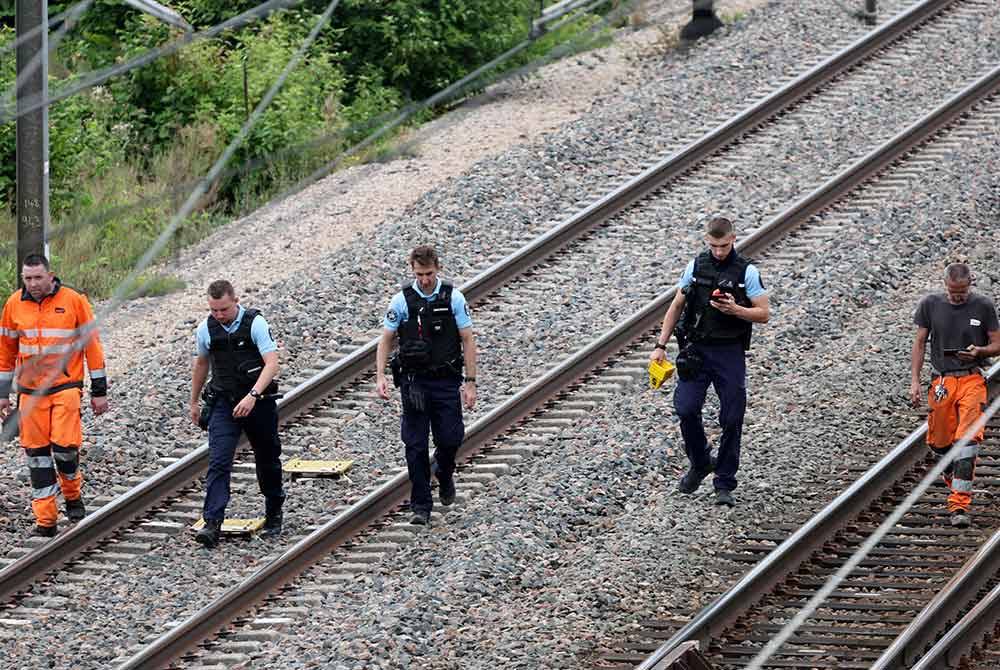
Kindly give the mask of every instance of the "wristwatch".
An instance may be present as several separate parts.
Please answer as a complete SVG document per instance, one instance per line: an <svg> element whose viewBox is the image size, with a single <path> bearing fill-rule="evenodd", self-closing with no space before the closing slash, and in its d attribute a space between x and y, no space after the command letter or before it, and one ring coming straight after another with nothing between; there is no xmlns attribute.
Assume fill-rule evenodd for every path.
<svg viewBox="0 0 1000 670"><path fill-rule="evenodd" d="M260 399L261 395L257 390L252 388L249 392L250 396L256 399Z"/></svg>
<svg viewBox="0 0 1000 670"><path fill-rule="evenodd" d="M654 347L656 349L663 349L665 352L666 346L666 344L657 342Z"/></svg>
<svg viewBox="0 0 1000 670"><path fill-rule="evenodd" d="M475 383L477 378L473 377L469 377L467 376L463 378L463 382L470 383L468 382Z"/></svg>

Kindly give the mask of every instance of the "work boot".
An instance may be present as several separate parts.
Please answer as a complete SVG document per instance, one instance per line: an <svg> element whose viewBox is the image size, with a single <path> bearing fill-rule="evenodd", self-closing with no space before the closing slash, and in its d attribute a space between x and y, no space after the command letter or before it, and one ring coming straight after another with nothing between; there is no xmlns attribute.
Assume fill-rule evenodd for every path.
<svg viewBox="0 0 1000 670"><path fill-rule="evenodd" d="M970 526L971 522L970 516L966 510L957 509L952 512L951 519L951 525L957 528L966 528Z"/></svg>
<svg viewBox="0 0 1000 670"><path fill-rule="evenodd" d="M425 510L413 510L410 522L413 525L429 525L430 516L430 512Z"/></svg>
<svg viewBox="0 0 1000 670"><path fill-rule="evenodd" d="M216 546L220 540L222 520L205 520L203 528L195 535L195 540L207 548L212 548Z"/></svg>
<svg viewBox="0 0 1000 670"><path fill-rule="evenodd" d="M36 525L34 532L35 536L48 537L54 537L57 533L57 526L48 526Z"/></svg>
<svg viewBox="0 0 1000 670"><path fill-rule="evenodd" d="M689 494L693 493L699 488L702 481L711 471L697 471L692 467L685 473L679 482L678 487L678 491L685 494Z"/></svg>
<svg viewBox="0 0 1000 670"><path fill-rule="evenodd" d="M731 491L723 489L717 489L715 492L715 505L721 506L734 507L736 503L732 494Z"/></svg>
<svg viewBox="0 0 1000 670"><path fill-rule="evenodd" d="M265 504L265 520L261 534L265 537L274 537L280 535L282 530L283 516L282 507L284 498L275 501L268 499Z"/></svg>
<svg viewBox="0 0 1000 670"><path fill-rule="evenodd" d="M449 477L447 480L439 479L439 497L440 501L443 506L449 506L454 503L456 496L456 488L453 477Z"/></svg>
<svg viewBox="0 0 1000 670"><path fill-rule="evenodd" d="M75 500L65 500L65 512L68 519L72 522L77 522L83 519L86 515L86 510L82 497Z"/></svg>

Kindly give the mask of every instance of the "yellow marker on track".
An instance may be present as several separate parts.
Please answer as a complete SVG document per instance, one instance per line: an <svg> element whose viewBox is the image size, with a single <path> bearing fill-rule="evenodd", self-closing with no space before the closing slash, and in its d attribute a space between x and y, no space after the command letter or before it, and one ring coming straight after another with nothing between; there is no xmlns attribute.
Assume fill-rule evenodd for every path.
<svg viewBox="0 0 1000 670"><path fill-rule="evenodd" d="M663 382L673 375L675 368L674 364L667 360L659 361L650 361L648 368L651 389L659 389Z"/></svg>
<svg viewBox="0 0 1000 670"><path fill-rule="evenodd" d="M222 534L227 535L242 535L255 533L263 527L265 521L264 516L250 519L225 519L220 529ZM204 527L204 520L200 517L199 520L192 525L191 529L196 532L200 530Z"/></svg>

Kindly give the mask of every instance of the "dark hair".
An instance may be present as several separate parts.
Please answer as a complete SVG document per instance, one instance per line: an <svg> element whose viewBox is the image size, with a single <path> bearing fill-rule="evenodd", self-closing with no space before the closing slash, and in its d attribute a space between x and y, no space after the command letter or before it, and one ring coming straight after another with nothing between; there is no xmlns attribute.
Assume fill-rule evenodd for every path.
<svg viewBox="0 0 1000 670"><path fill-rule="evenodd" d="M708 221L706 225L706 233L713 238L722 238L734 233L734 225L729 219L719 216L715 216Z"/></svg>
<svg viewBox="0 0 1000 670"><path fill-rule="evenodd" d="M968 265L960 262L948 264L945 270L945 278L950 281L957 282L966 282L971 281L971 271Z"/></svg>
<svg viewBox="0 0 1000 670"><path fill-rule="evenodd" d="M428 245L416 246L411 252L409 258L411 267L416 264L426 266L441 267L437 253L434 248Z"/></svg>
<svg viewBox="0 0 1000 670"><path fill-rule="evenodd" d="M50 264L48 259L42 254L30 254L26 256L22 264L23 267L27 267L44 266L47 271L50 270Z"/></svg>
<svg viewBox="0 0 1000 670"><path fill-rule="evenodd" d="M235 291L233 285L227 280L216 280L209 285L207 291L208 296L213 299L219 299L227 295L235 298Z"/></svg>

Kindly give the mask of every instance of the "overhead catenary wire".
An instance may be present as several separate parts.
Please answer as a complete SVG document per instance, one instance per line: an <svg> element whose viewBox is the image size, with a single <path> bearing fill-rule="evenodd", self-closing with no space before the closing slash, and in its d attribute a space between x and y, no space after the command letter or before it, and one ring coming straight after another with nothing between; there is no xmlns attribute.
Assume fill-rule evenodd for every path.
<svg viewBox="0 0 1000 670"><path fill-rule="evenodd" d="M140 288L147 282L139 282L140 274L161 253L180 225L192 211L195 205L249 134L283 86L289 75L300 62L321 31L329 22L340 0L332 0L313 28L235 136L226 147L207 173L198 183L176 214L135 265L130 273L119 285L111 297L96 314L93 322L80 335L62 356L60 365L54 366L39 390L43 392L47 390L71 356L83 349L89 341L91 332L99 328L100 324L123 302L137 284ZM13 437L13 422L4 422L2 438L9 439ZM22 411L30 412L40 395L29 395Z"/></svg>
<svg viewBox="0 0 1000 670"><path fill-rule="evenodd" d="M764 647L746 666L746 670L760 670L764 665L822 604L839 585L850 575L875 547L893 528L926 491L945 471L950 464L957 458L959 453L1000 409L1000 396L998 396L952 448L943 456L938 461L909 494L861 545L835 574L830 577L817 593L813 595L803 607Z"/></svg>
<svg viewBox="0 0 1000 670"><path fill-rule="evenodd" d="M268 206L272 206L300 192L320 179L328 175L349 157L366 148L416 114L428 108L454 100L470 88L488 85L479 78L523 51L534 41L528 38L456 82L420 102L409 105L395 117L363 140L350 147L303 179L283 191L273 198ZM503 79L524 76L573 48L565 43L557 46L548 54L521 68L504 73ZM578 37L591 37L618 18L641 0L627 0ZM595 0L589 7L596 7L611 0ZM583 43L582 39L574 40Z"/></svg>
<svg viewBox="0 0 1000 670"><path fill-rule="evenodd" d="M182 37L166 44L149 50L125 62L115 64L94 72L47 96L37 95L22 99L19 106L6 105L0 108L0 123L6 123L22 115L62 100L114 77L145 66L163 56L171 54L192 43L212 38L228 30L237 29L264 17L274 11L300 4L303 0L269 0L256 7L209 28L196 32L185 33ZM15 86L21 83L16 81Z"/></svg>

